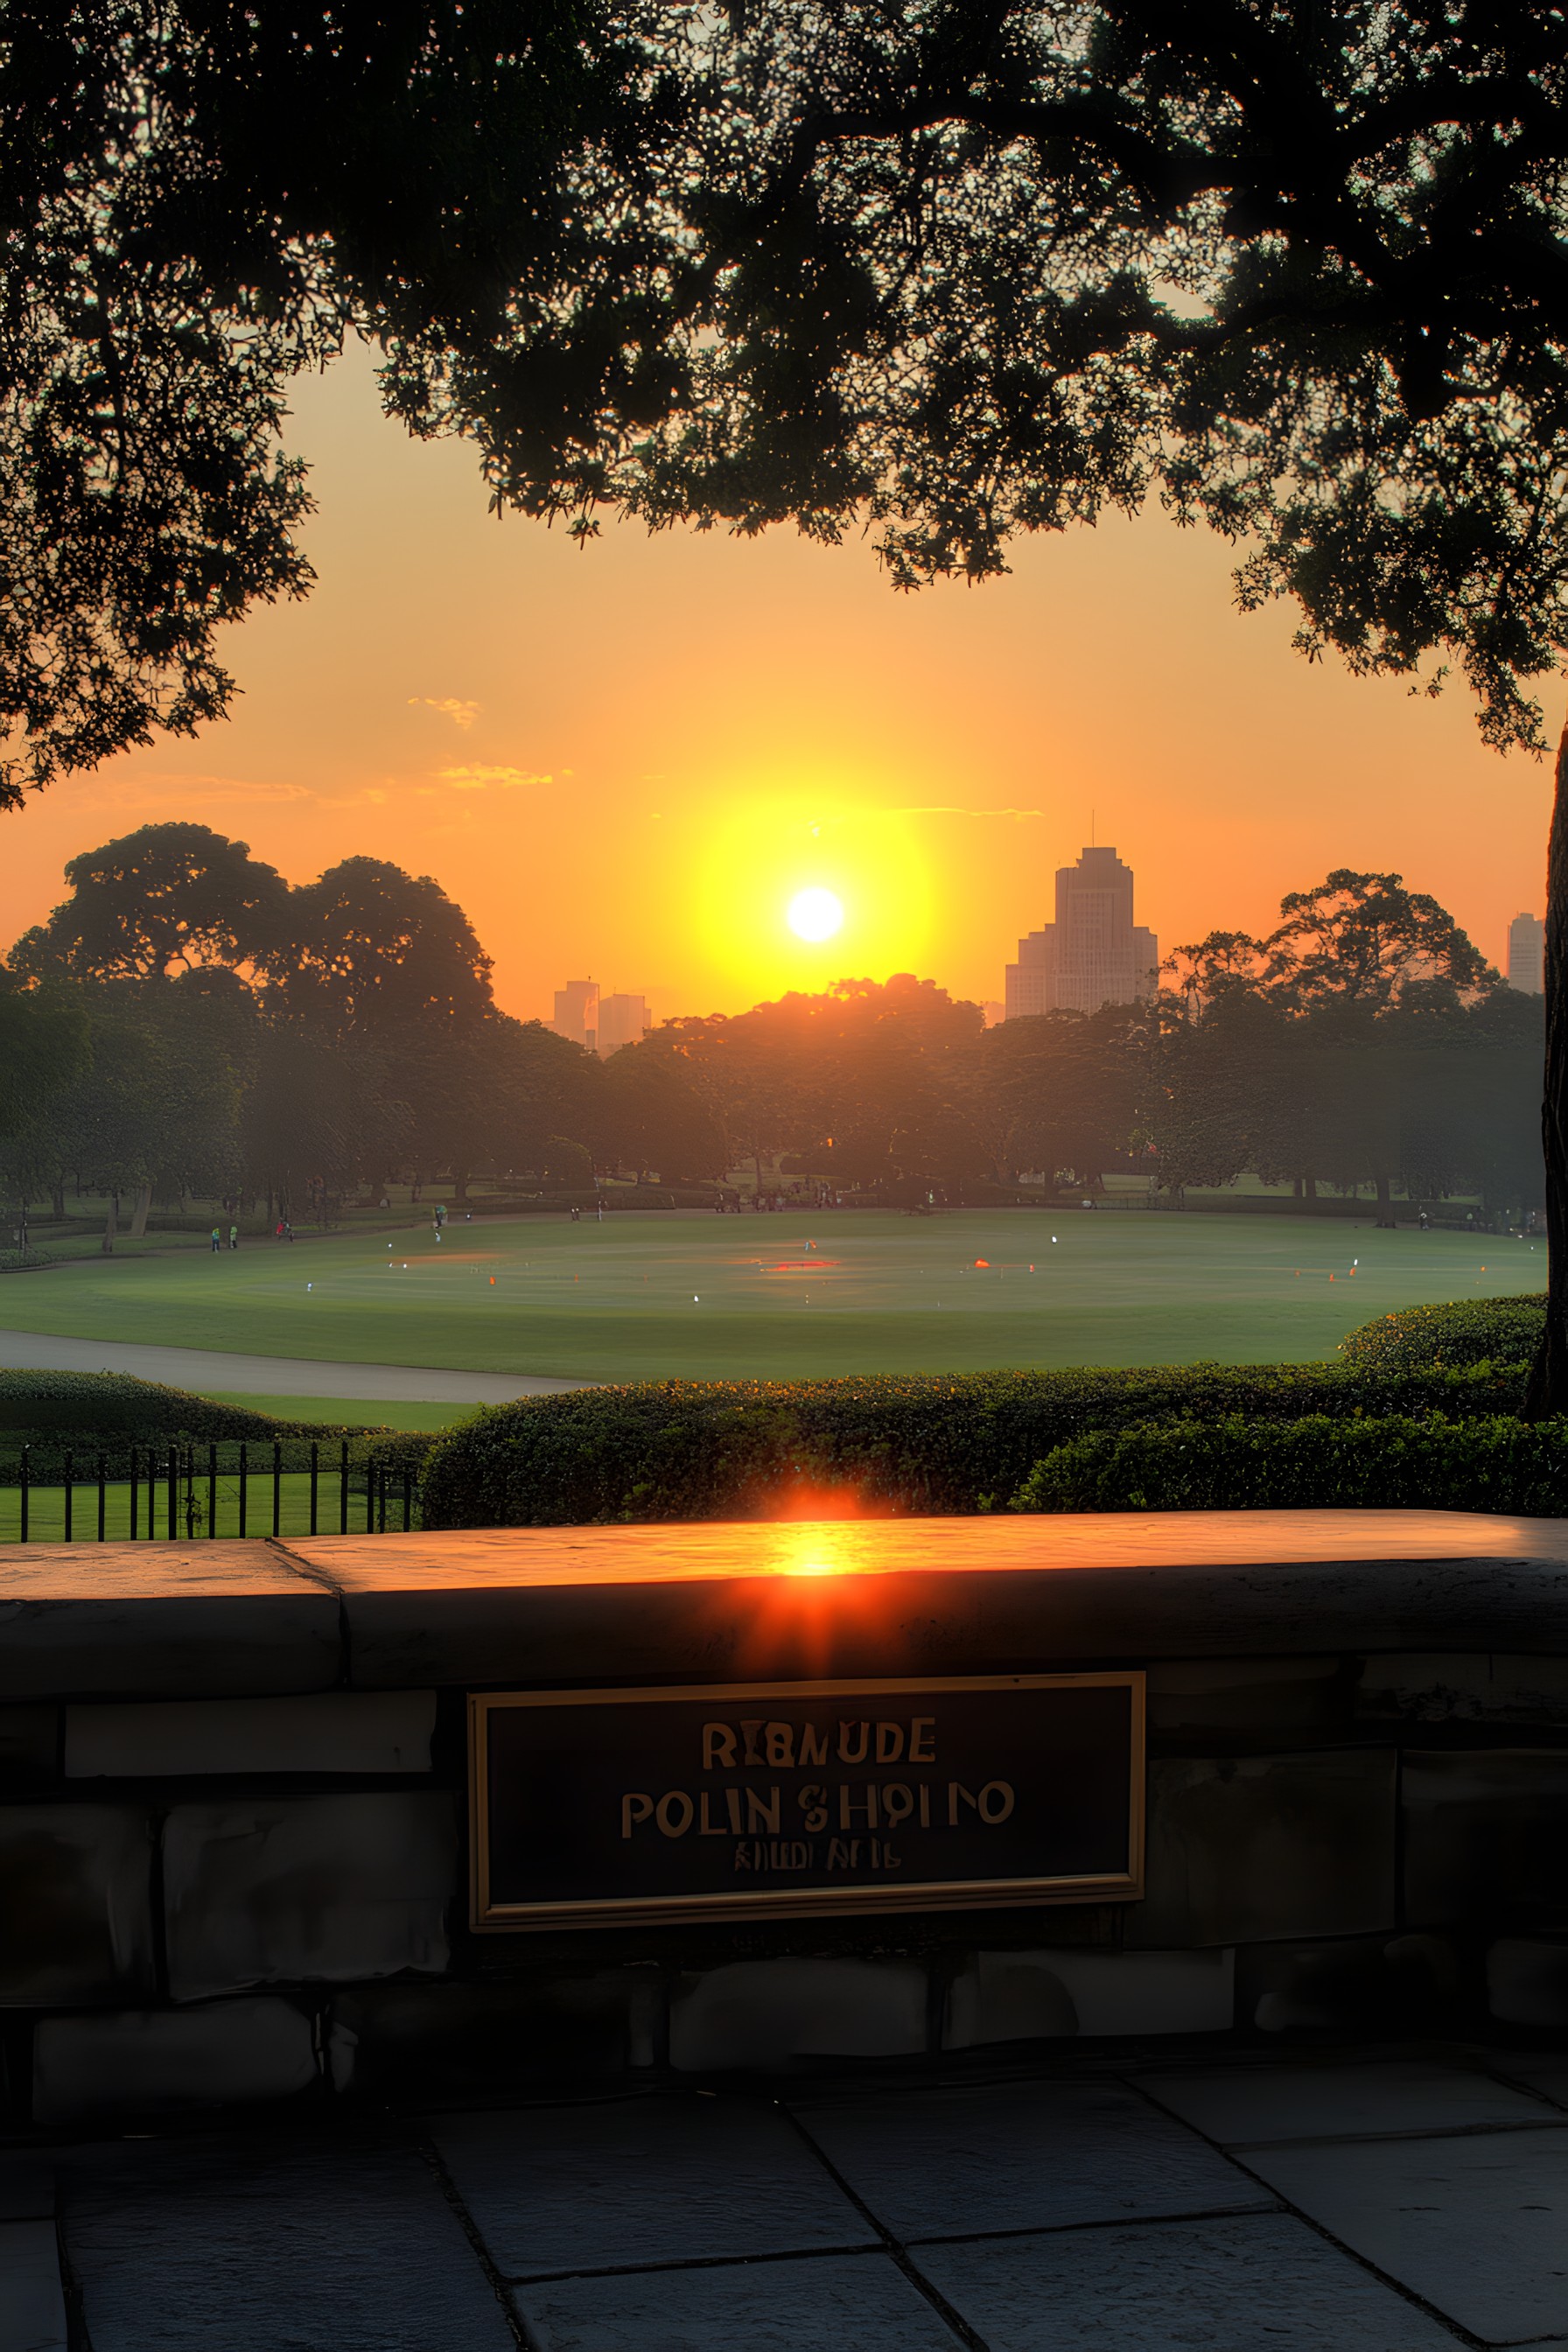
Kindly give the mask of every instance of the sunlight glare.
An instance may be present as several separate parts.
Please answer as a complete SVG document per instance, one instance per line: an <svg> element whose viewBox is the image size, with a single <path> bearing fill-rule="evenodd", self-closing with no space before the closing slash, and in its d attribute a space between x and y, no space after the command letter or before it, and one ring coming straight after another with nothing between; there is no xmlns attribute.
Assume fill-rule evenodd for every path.
<svg viewBox="0 0 1568 2352"><path fill-rule="evenodd" d="M808 943L821 943L835 936L841 929L844 919L844 907L835 893L819 886L799 891L789 903L786 918L789 928L796 937Z"/></svg>

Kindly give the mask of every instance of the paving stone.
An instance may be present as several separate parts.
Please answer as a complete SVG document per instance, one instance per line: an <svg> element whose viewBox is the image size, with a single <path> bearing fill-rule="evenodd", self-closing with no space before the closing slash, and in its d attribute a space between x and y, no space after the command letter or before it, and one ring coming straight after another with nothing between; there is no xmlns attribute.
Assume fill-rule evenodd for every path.
<svg viewBox="0 0 1568 2352"><path fill-rule="evenodd" d="M688 1979L671 1994L668 2060L679 2072L774 2069L801 2055L871 2058L921 2053L927 2040L928 1978L923 1967L850 1958L789 1958L737 1962Z"/></svg>
<svg viewBox="0 0 1568 2352"><path fill-rule="evenodd" d="M53 1706L0 1706L0 1789L8 1794L55 1781L58 1768L59 1711Z"/></svg>
<svg viewBox="0 0 1568 2352"><path fill-rule="evenodd" d="M1552 2122L1552 2110L1524 2093L1510 2089L1479 2070L1415 2059L1363 2063L1312 2066L1237 2065L1194 2071L1149 2072L1134 2078L1153 2098L1224 2146L1239 2147L1306 2138L1463 2129L1481 2126Z"/></svg>
<svg viewBox="0 0 1568 2352"><path fill-rule="evenodd" d="M1405 1909L1407 1919L1417 1926L1468 1922L1493 1930L1503 1926L1553 1928L1568 1926L1568 1882L1560 1870L1542 1869L1542 1857L1562 1851L1568 1837L1568 1751L1517 1748L1477 1753L1405 1751L1402 1779L1405 1822Z"/></svg>
<svg viewBox="0 0 1568 2352"><path fill-rule="evenodd" d="M1164 1948L1375 1932L1394 1925L1394 1757L1390 1750L1364 1749L1237 1759L1156 1760L1150 1766L1146 1900L1127 1908L1126 1943L1135 1948Z"/></svg>
<svg viewBox="0 0 1568 2352"><path fill-rule="evenodd" d="M513 2298L537 2352L953 2352L961 2339L884 2253L861 2253L653 2273L542 2284L515 2291Z"/></svg>
<svg viewBox="0 0 1568 2352"><path fill-rule="evenodd" d="M1493 2061L1500 2073L1534 2090L1559 2108L1568 2109L1568 2053L1559 2050L1542 2053L1498 2053Z"/></svg>
<svg viewBox="0 0 1568 2352"><path fill-rule="evenodd" d="M339 2091L443 2101L552 2084L563 2085L623 2078L628 2067L652 2065L665 1979L653 1969L623 1969L560 1979L497 1984L395 1983L360 1988L333 1998L328 2045L331 2078Z"/></svg>
<svg viewBox="0 0 1568 2352"><path fill-rule="evenodd" d="M1568 1944L1508 1937L1491 1944L1485 1958L1489 2013L1502 2021L1516 2025L1555 2028L1568 2027Z"/></svg>
<svg viewBox="0 0 1568 2352"><path fill-rule="evenodd" d="M301 1772L380 1774L428 1772L437 1699L431 1691L375 1693L331 1692L300 1696L69 1706L66 1711L65 1767L68 1778L133 1777Z"/></svg>
<svg viewBox="0 0 1568 2352"><path fill-rule="evenodd" d="M407 1970L439 1973L448 1961L445 1916L457 1885L457 1841L452 1800L443 1793L327 1796L183 1805L172 1808L165 1829L164 1866L169 1979L175 2000L193 2000L264 1982L374 1979Z"/></svg>
<svg viewBox="0 0 1568 2352"><path fill-rule="evenodd" d="M1485 2342L1496 2344L1568 2334L1568 2125L1462 2137L1356 2142L1256 2152L1247 2158L1249 2166L1335 2237Z"/></svg>
<svg viewBox="0 0 1568 2352"><path fill-rule="evenodd" d="M56 2126L90 2117L277 2099L307 2090L318 2078L311 2020L289 2001L261 1997L208 2003L191 2009L50 2018L40 2021L34 2033L34 2120Z"/></svg>
<svg viewBox="0 0 1568 2352"><path fill-rule="evenodd" d="M69 2158L63 2182L67 2252L80 2287L92 2352L515 2352L515 2337L482 2268L431 2169L415 2153L369 2143L310 2144L268 2135L249 2143L203 2138L89 2149Z"/></svg>
<svg viewBox="0 0 1568 2352"><path fill-rule="evenodd" d="M790 2102L807 2131L848 2184L898 2238L914 2239L1269 2207L1273 2199L1195 2136L1118 2084L1042 2080L846 2098Z"/></svg>
<svg viewBox="0 0 1568 2352"><path fill-rule="evenodd" d="M781 2114L759 2102L696 2096L662 2096L445 2117L433 2126L434 2138L500 2273L510 2279L649 2263L710 2260L865 2245L875 2234Z"/></svg>
<svg viewBox="0 0 1568 2352"><path fill-rule="evenodd" d="M994 2352L1452 2352L1455 2336L1290 2216L1263 2216L1083 2231L921 2249L916 2264Z"/></svg>
<svg viewBox="0 0 1568 2352"><path fill-rule="evenodd" d="M40 2007L68 2003L122 2002L153 1991L153 1951L151 1896L153 1851L147 1817L141 1808L98 1805L13 1805L0 1808L0 1917L6 1923L0 1945L0 2004Z"/></svg>
<svg viewBox="0 0 1568 2352"><path fill-rule="evenodd" d="M1230 2028L1234 2012L1234 1954L1228 1949L1181 1953L1050 1950L976 1953L949 1990L942 2047L952 2049L1034 2038L1141 2035L1217 2032Z"/></svg>
<svg viewBox="0 0 1568 2352"><path fill-rule="evenodd" d="M0 1698L195 1696L304 1692L332 1687L339 1676L341 1637L339 1602L331 1590L263 1541L160 1541L155 1545L39 1545L8 1556L0 1612Z"/></svg>
<svg viewBox="0 0 1568 2352"><path fill-rule="evenodd" d="M52 2221L34 2220L0 2222L0 2352L67 2352L67 2318L61 2283L56 2230Z"/></svg>

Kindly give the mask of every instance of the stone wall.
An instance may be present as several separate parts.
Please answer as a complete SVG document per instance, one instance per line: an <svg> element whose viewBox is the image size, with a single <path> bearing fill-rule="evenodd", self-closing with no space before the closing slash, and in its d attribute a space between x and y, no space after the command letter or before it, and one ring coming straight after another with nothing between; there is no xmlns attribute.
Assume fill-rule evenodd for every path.
<svg viewBox="0 0 1568 2352"><path fill-rule="evenodd" d="M1148 1668L1148 1889L1143 1902L868 1920L474 1937L466 1928L465 1704L478 1675L416 1688L357 1688L352 1608L311 1550L298 1560L260 1544L223 1564L204 1556L55 1554L56 1587L0 1601L0 2033L8 2121L56 2126L225 2102L459 2096L622 2077L691 2081L1070 2038L1568 2028L1568 1654L1312 1647L1298 1610L1271 1655L1149 1656L1132 1643L1096 1662ZM433 1624L447 1594L475 1643L494 1584L438 1582L429 1538L417 1559ZM1009 1664L1079 1664L1062 1642ZM452 1654L437 1626L426 1648Z"/></svg>

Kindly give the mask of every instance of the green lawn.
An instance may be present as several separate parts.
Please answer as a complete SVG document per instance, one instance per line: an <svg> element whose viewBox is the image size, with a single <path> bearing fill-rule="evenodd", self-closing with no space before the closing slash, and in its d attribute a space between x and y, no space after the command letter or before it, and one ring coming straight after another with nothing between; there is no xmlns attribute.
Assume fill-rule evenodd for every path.
<svg viewBox="0 0 1568 2352"><path fill-rule="evenodd" d="M720 1218L708 1213L608 1216L602 1224L532 1218L450 1227L439 1244L426 1227L385 1237L353 1234L149 1260L109 1261L8 1278L0 1293L0 1325L57 1334L304 1358L469 1369L611 1381L669 1377L797 1376L1036 1366L1321 1359L1356 1324L1394 1307L1544 1286L1545 1250L1517 1240L1374 1229L1367 1223L1251 1216L1073 1211L963 1212L924 1219L851 1211ZM322 1400L330 1418L390 1421L390 1407Z"/></svg>
<svg viewBox="0 0 1568 2352"><path fill-rule="evenodd" d="M362 1400L265 1392L210 1390L203 1391L215 1401L236 1404L287 1420L347 1427L426 1432L447 1429L468 1416L475 1407L426 1401Z"/></svg>
<svg viewBox="0 0 1568 2352"><path fill-rule="evenodd" d="M65 1492L59 1484L33 1486L28 1497L28 1540L62 1540L66 1533ZM279 1479L279 1533L285 1537L311 1532L310 1475L290 1473ZM273 1528L273 1484L270 1469L253 1473L246 1478L245 1533L251 1538L269 1536ZM125 1541L132 1536L131 1491L127 1481L108 1483L104 1496L104 1540ZM72 1490L71 1537L76 1543L98 1540L98 1488L80 1477ZM341 1530L341 1489L333 1464L324 1462L317 1489L316 1532L336 1534ZM241 1529L240 1481L237 1474L221 1474L216 1486L216 1532L220 1538L237 1537ZM167 1538L167 1490L163 1479L156 1480L154 1527L149 1530L147 1480L138 1486L135 1533L138 1539ZM21 1495L16 1486L0 1486L0 1544L16 1542L20 1537ZM193 1534L204 1539L208 1534L208 1484L199 1454L191 1490L195 1504ZM361 1533L366 1527L367 1503L363 1486L349 1497L349 1530ZM394 1482L386 1496L386 1525L391 1530L403 1528L402 1484ZM185 1483L176 1486L175 1534L184 1538L187 1531Z"/></svg>

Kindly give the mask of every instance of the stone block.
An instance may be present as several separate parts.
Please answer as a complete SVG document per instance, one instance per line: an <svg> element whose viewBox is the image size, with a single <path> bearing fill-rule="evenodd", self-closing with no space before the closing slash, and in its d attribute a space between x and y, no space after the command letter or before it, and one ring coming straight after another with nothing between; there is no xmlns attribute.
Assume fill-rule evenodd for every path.
<svg viewBox="0 0 1568 2352"><path fill-rule="evenodd" d="M1508 1654L1405 1653L1379 1654L1363 1662L1355 1701L1356 1715L1362 1720L1418 1724L1478 1722L1557 1725L1568 1724L1568 1657Z"/></svg>
<svg viewBox="0 0 1568 2352"><path fill-rule="evenodd" d="M1147 1721L1151 1737L1240 1738L1276 1748L1302 1736L1326 1734L1347 1727L1351 1721L1351 1669L1338 1655L1152 1664L1147 1676Z"/></svg>
<svg viewBox="0 0 1568 2352"><path fill-rule="evenodd" d="M176 2011L149 2011L43 2019L34 2032L34 2118L44 2125L58 2125L119 2114L165 2111L287 2097L306 2090L319 2078L311 2020L286 2000L258 1996Z"/></svg>
<svg viewBox="0 0 1568 2352"><path fill-rule="evenodd" d="M154 1967L150 1892L153 1852L148 1819L140 1808L96 1805L12 1805L0 1810L0 2004L33 2007L120 2001L153 1991Z"/></svg>
<svg viewBox="0 0 1568 2352"><path fill-rule="evenodd" d="M1568 1751L1524 1748L1466 1753L1406 1751L1403 1772L1405 1826L1405 1911L1407 1921L1423 1926L1462 1924L1489 1930L1568 1927L1568 1879L1557 1862L1568 1842Z"/></svg>
<svg viewBox="0 0 1568 2352"><path fill-rule="evenodd" d="M654 2061L664 1978L653 1969L626 1969L513 1984L400 1983L363 1988L333 1998L328 2049L332 2081L339 2090L379 2097L461 2098L553 2083L615 2080Z"/></svg>
<svg viewBox="0 0 1568 2352"><path fill-rule="evenodd" d="M6 1793L35 1789L56 1780L58 1771L59 1713L54 1706L0 1706L0 1791Z"/></svg>
<svg viewBox="0 0 1568 2352"><path fill-rule="evenodd" d="M1394 1923L1394 1759L1390 1750L1355 1749L1215 1759L1157 1759L1149 1766L1146 1899L1127 1908L1125 1939L1128 1948L1163 1949L1374 1931Z"/></svg>
<svg viewBox="0 0 1568 2352"><path fill-rule="evenodd" d="M339 1604L324 1579L314 1578L264 1542L176 1541L147 1545L37 1545L8 1559L0 1609L0 1698L220 1696L331 1688L339 1679L341 1636Z"/></svg>
<svg viewBox="0 0 1568 2352"><path fill-rule="evenodd" d="M678 2072L696 2073L774 2069L804 2057L877 2058L917 2054L926 2048L928 1985L925 1969L910 1963L838 1958L789 1958L734 1963L684 1980L670 1995L669 2062Z"/></svg>
<svg viewBox="0 0 1568 2352"><path fill-rule="evenodd" d="M954 2049L1037 2038L1161 2035L1228 2031L1234 2020L1234 1955L1224 1948L1188 1952L1099 1952L1068 1949L976 1953L950 1989L944 2022L943 2047Z"/></svg>
<svg viewBox="0 0 1568 2352"><path fill-rule="evenodd" d="M1506 1937L1492 1944L1486 1954L1486 1977L1489 2013L1501 2021L1519 2026L1568 2029L1568 1943Z"/></svg>
<svg viewBox="0 0 1568 2352"><path fill-rule="evenodd" d="M166 1937L170 1989L177 2000L195 2000L260 1982L349 1980L445 1969L448 1956L445 1915L457 1885L458 1851L452 1799L443 1793L323 1796L182 1805L171 1810L164 1834Z"/></svg>
<svg viewBox="0 0 1568 2352"><path fill-rule="evenodd" d="M0 2221L53 2218L56 2203L55 2172L50 2151L36 2147L0 2151Z"/></svg>
<svg viewBox="0 0 1568 2352"><path fill-rule="evenodd" d="M324 1693L300 1696L69 1706L66 1711L66 1776L75 1779L208 1775L312 1773L398 1774L428 1772L436 1708L433 1691L375 1693Z"/></svg>
<svg viewBox="0 0 1568 2352"><path fill-rule="evenodd" d="M56 2230L53 2221L35 2220L0 2223L0 2352L67 2352L68 2332Z"/></svg>
<svg viewBox="0 0 1568 2352"><path fill-rule="evenodd" d="M1458 1952L1446 1936L1413 1931L1394 1937L1326 1939L1317 1942L1264 1944L1240 1948L1237 1955L1237 2020L1265 2032L1402 2034L1419 2030L1436 2031L1459 2025L1467 1985Z"/></svg>

